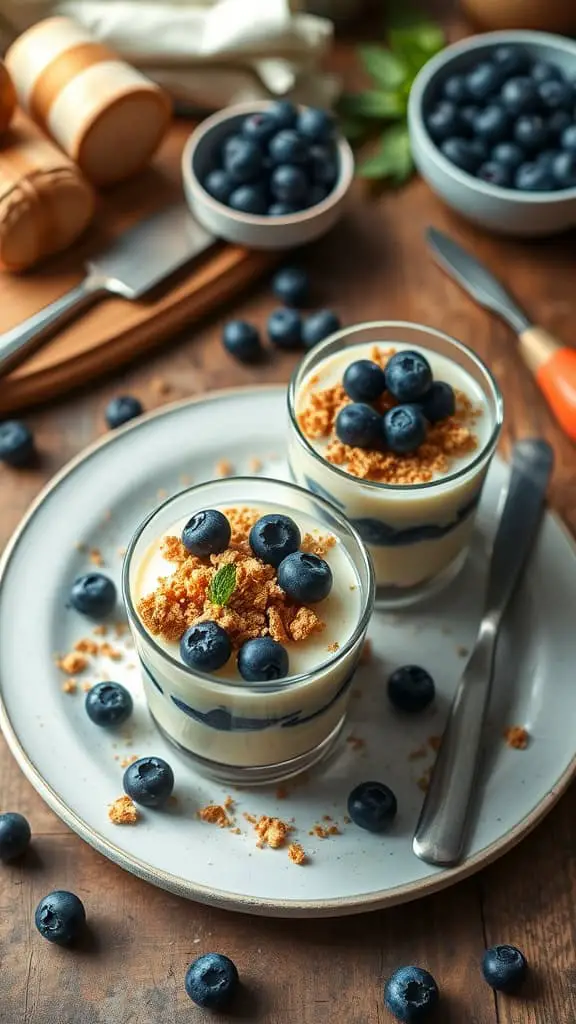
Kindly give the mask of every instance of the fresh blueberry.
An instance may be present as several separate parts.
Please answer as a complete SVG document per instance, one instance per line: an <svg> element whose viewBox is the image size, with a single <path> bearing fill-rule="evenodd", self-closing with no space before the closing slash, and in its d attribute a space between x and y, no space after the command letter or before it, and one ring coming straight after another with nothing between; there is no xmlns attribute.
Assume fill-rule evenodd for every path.
<svg viewBox="0 0 576 1024"><path fill-rule="evenodd" d="M195 513L186 524L182 530L181 539L184 546L191 554L201 558L205 558L211 555L220 553L228 547L231 535L231 529L230 524L226 516L218 510L212 509L206 509Z"/></svg>
<svg viewBox="0 0 576 1024"><path fill-rule="evenodd" d="M440 143L451 137L458 135L461 129L461 120L459 112L455 104L449 101L441 101L434 109L426 119L426 127L430 135L435 142Z"/></svg>
<svg viewBox="0 0 576 1024"><path fill-rule="evenodd" d="M309 156L309 162L310 172L312 180L315 184L323 186L328 189L332 189L336 182L338 175L338 158L336 152L333 147L323 144L315 144L310 147Z"/></svg>
<svg viewBox="0 0 576 1024"><path fill-rule="evenodd" d="M572 153L576 153L576 124L571 124L562 131L561 138L561 145L564 150Z"/></svg>
<svg viewBox="0 0 576 1024"><path fill-rule="evenodd" d="M142 414L143 410L142 404L138 399L133 396L126 395L124 396L119 396L111 400L105 411L105 417L107 425L111 429L117 428L134 418Z"/></svg>
<svg viewBox="0 0 576 1024"><path fill-rule="evenodd" d="M460 123L460 129L473 135L475 119L481 110L481 108L472 104L467 104L459 109Z"/></svg>
<svg viewBox="0 0 576 1024"><path fill-rule="evenodd" d="M302 343L302 320L300 315L296 310L288 308L280 308L273 311L269 316L267 322L267 330L269 339L272 344L283 349L291 349L298 348Z"/></svg>
<svg viewBox="0 0 576 1024"><path fill-rule="evenodd" d="M86 695L85 702L85 709L88 716L93 723L102 727L111 727L123 724L131 716L133 709L133 702L130 694L120 683L103 681L92 686Z"/></svg>
<svg viewBox="0 0 576 1024"><path fill-rule="evenodd" d="M241 134L235 134L227 137L222 145L221 158L223 165L226 165L227 160L231 155L240 145L241 148L245 140Z"/></svg>
<svg viewBox="0 0 576 1024"><path fill-rule="evenodd" d="M548 134L546 121L539 115L524 115L519 117L515 123L513 131L514 139L518 145L528 151L533 152L541 149L546 145Z"/></svg>
<svg viewBox="0 0 576 1024"><path fill-rule="evenodd" d="M311 348L326 338L340 330L341 326L341 322L338 316L333 311L325 309L316 312L307 317L304 322L302 330L302 339L306 348Z"/></svg>
<svg viewBox="0 0 576 1024"><path fill-rule="evenodd" d="M185 978L185 990L190 999L197 1005L205 1009L216 1010L222 1010L230 1003L239 986L239 976L235 965L228 957L218 953L206 953L189 965Z"/></svg>
<svg viewBox="0 0 576 1024"><path fill-rule="evenodd" d="M434 978L429 972L422 968L411 966L406 966L396 970L386 983L384 991L385 1004L390 1012L400 1021L404 1024L416 1024L429 1018L433 1013L439 1001L439 991Z"/></svg>
<svg viewBox="0 0 576 1024"><path fill-rule="evenodd" d="M564 110L556 110L547 120L547 125L548 139L551 144L557 144L559 138L566 129L573 124L569 113Z"/></svg>
<svg viewBox="0 0 576 1024"><path fill-rule="evenodd" d="M385 380L388 391L400 402L411 402L420 400L432 385L432 371L427 359L420 353L409 349L395 353L388 361L385 368Z"/></svg>
<svg viewBox="0 0 576 1024"><path fill-rule="evenodd" d="M294 128L298 115L298 110L295 104L287 100L274 101L269 107L268 112L269 116L273 117L278 127L282 129Z"/></svg>
<svg viewBox="0 0 576 1024"><path fill-rule="evenodd" d="M483 61L478 64L470 71L466 77L466 86L471 99L479 101L484 101L495 94L499 88L503 78L501 70L494 64L487 61Z"/></svg>
<svg viewBox="0 0 576 1024"><path fill-rule="evenodd" d="M545 150L535 155L535 162L540 166L544 168L548 171L553 172L554 163L560 152L559 150L549 149L551 150Z"/></svg>
<svg viewBox="0 0 576 1024"><path fill-rule="evenodd" d="M6 421L0 424L0 461L17 468L26 466L33 461L35 454L35 447L33 435L29 428L20 421Z"/></svg>
<svg viewBox="0 0 576 1024"><path fill-rule="evenodd" d="M530 74L533 80L538 83L543 83L549 81L553 81L564 82L564 75L559 67L547 61L538 61L533 64Z"/></svg>
<svg viewBox="0 0 576 1024"><path fill-rule="evenodd" d="M529 114L539 111L540 101L536 84L530 77L520 76L508 80L503 86L500 95L500 100L509 114L515 117L521 114Z"/></svg>
<svg viewBox="0 0 576 1024"><path fill-rule="evenodd" d="M269 113L263 112L259 112L247 117L242 124L242 135L261 146L268 143L271 138L278 130L278 121Z"/></svg>
<svg viewBox="0 0 576 1024"><path fill-rule="evenodd" d="M205 672L214 672L221 668L228 660L231 654L231 645L229 637L225 630L217 623L211 620L207 620L196 624L187 629L180 641L180 655L184 663L190 668Z"/></svg>
<svg viewBox="0 0 576 1024"><path fill-rule="evenodd" d="M391 789L382 783L370 781L358 784L351 792L348 798L347 805L348 813L353 822L361 828L374 833L379 833L387 830L392 823L397 813L397 800Z"/></svg>
<svg viewBox="0 0 576 1024"><path fill-rule="evenodd" d="M306 164L309 154L309 146L307 141L300 133L293 129L285 129L278 132L271 140L269 146L269 154L274 164L282 165L283 164Z"/></svg>
<svg viewBox="0 0 576 1024"><path fill-rule="evenodd" d="M351 403L343 407L338 413L335 423L335 431L339 440L344 444L365 449L374 449L379 447L382 441L381 424L381 417L372 406L361 403Z"/></svg>
<svg viewBox="0 0 576 1024"><path fill-rule="evenodd" d="M123 787L125 792L134 802L146 807L157 808L165 804L171 795L174 787L174 774L169 764L160 757L149 756L135 761L127 767L123 777Z"/></svg>
<svg viewBox="0 0 576 1024"><path fill-rule="evenodd" d="M256 362L262 355L263 351L258 330L254 325L242 320L233 320L225 324L222 337L224 346L229 353L241 362L249 363Z"/></svg>
<svg viewBox="0 0 576 1024"><path fill-rule="evenodd" d="M450 384L443 381L433 381L429 389L423 398L419 403L423 413L428 422L433 424L450 416L454 415L456 406L454 391Z"/></svg>
<svg viewBox="0 0 576 1024"><path fill-rule="evenodd" d="M445 80L442 90L443 98L458 105L464 104L469 99L469 95L464 75L459 74L453 74Z"/></svg>
<svg viewBox="0 0 576 1024"><path fill-rule="evenodd" d="M233 209L239 212L259 216L266 214L268 206L265 189L259 185L244 185L234 189L230 196L228 205Z"/></svg>
<svg viewBox="0 0 576 1024"><path fill-rule="evenodd" d="M267 212L268 216L273 217L281 217L297 213L301 211L301 204L294 204L277 202L269 205Z"/></svg>
<svg viewBox="0 0 576 1024"><path fill-rule="evenodd" d="M224 167L233 182L237 185L247 184L257 179L261 173L263 161L262 152L257 143L249 139L241 138L233 146L229 146L226 150Z"/></svg>
<svg viewBox="0 0 576 1024"><path fill-rule="evenodd" d="M287 677L289 669L289 660L287 651L282 645L271 637L259 637L246 641L240 648L237 661L239 673L245 681L270 681Z"/></svg>
<svg viewBox="0 0 576 1024"><path fill-rule="evenodd" d="M473 175L484 158L483 155L477 147L473 145L473 141L457 137L450 137L442 142L440 148L442 153L452 164ZM473 140L479 142L482 140Z"/></svg>
<svg viewBox="0 0 576 1024"><path fill-rule="evenodd" d="M41 935L48 941L62 945L68 945L78 938L85 925L86 919L86 913L82 902L76 895L68 891L56 890L44 897L36 907L35 916L35 925Z"/></svg>
<svg viewBox="0 0 576 1024"><path fill-rule="evenodd" d="M576 187L576 154L568 152L559 152L552 163L552 172L555 180L560 188L571 188Z"/></svg>
<svg viewBox="0 0 576 1024"><path fill-rule="evenodd" d="M509 116L502 106L494 103L489 105L479 112L474 122L473 128L477 137L482 139L491 146L504 140L508 136L510 125L510 120Z"/></svg>
<svg viewBox="0 0 576 1024"><path fill-rule="evenodd" d="M525 159L524 151L515 143L509 142L503 142L496 145L492 150L490 156L491 160L512 171L516 170Z"/></svg>
<svg viewBox="0 0 576 1024"><path fill-rule="evenodd" d="M326 186L315 184L309 187L306 202L306 208L310 208L324 201L329 193L329 190Z"/></svg>
<svg viewBox="0 0 576 1024"><path fill-rule="evenodd" d="M254 554L264 562L278 568L281 561L288 555L298 550L301 542L301 533L296 523L286 515L275 513L270 513L263 516L252 526L249 536L249 543Z"/></svg>
<svg viewBox="0 0 576 1024"><path fill-rule="evenodd" d="M230 177L226 171L222 169L215 169L210 172L204 180L203 184L206 191L214 198L221 203L226 204L233 189L233 184Z"/></svg>
<svg viewBox="0 0 576 1024"><path fill-rule="evenodd" d="M537 162L528 162L521 165L516 172L515 179L515 187L520 190L527 191L553 191L556 187L556 182L552 174L551 170Z"/></svg>
<svg viewBox="0 0 576 1024"><path fill-rule="evenodd" d="M343 383L344 389L350 398L355 402L372 402L379 398L386 389L386 382L383 369L376 363L367 359L362 359L349 364L343 375Z"/></svg>
<svg viewBox="0 0 576 1024"><path fill-rule="evenodd" d="M300 111L297 122L297 129L303 137L314 143L325 142L331 139L334 133L334 118L328 111L321 109L311 107L307 107Z"/></svg>
<svg viewBox="0 0 576 1024"><path fill-rule="evenodd" d="M303 168L288 164L282 164L275 167L270 178L270 190L272 195L277 201L302 204L306 201L309 184L307 176Z"/></svg>
<svg viewBox="0 0 576 1024"><path fill-rule="evenodd" d="M413 665L407 665L399 668L392 673L388 680L387 691L390 702L398 709L405 712L420 712L430 705L435 696L435 684L429 673L423 668Z"/></svg>
<svg viewBox="0 0 576 1024"><path fill-rule="evenodd" d="M0 815L0 860L6 862L19 857L24 853L30 843L31 835L30 825L24 816L16 812L5 812Z"/></svg>
<svg viewBox="0 0 576 1024"><path fill-rule="evenodd" d="M509 77L521 75L528 71L531 64L531 60L529 54L519 46L512 46L504 45L496 48L492 53L492 59L504 76Z"/></svg>
<svg viewBox="0 0 576 1024"><path fill-rule="evenodd" d="M528 967L526 959L522 952L516 947L505 944L492 947L485 951L482 963L482 972L485 980L494 990L510 993L519 988L526 975Z"/></svg>
<svg viewBox="0 0 576 1024"><path fill-rule="evenodd" d="M272 279L272 289L277 298L287 306L298 307L304 306L308 299L310 290L310 281L309 276L304 270L294 267L285 267L277 272Z"/></svg>
<svg viewBox="0 0 576 1024"><path fill-rule="evenodd" d="M513 175L511 170L505 166L494 161L487 161L481 165L477 172L477 177L486 182L501 187L508 188L512 186Z"/></svg>
<svg viewBox="0 0 576 1024"><path fill-rule="evenodd" d="M324 600L331 592L333 579L331 568L325 560L315 554L297 551L287 556L280 564L277 574L278 584L291 600L303 604L313 604Z"/></svg>
<svg viewBox="0 0 576 1024"><path fill-rule="evenodd" d="M386 447L395 454L409 454L417 450L426 439L427 427L426 421L419 405L411 404L401 404L393 407L387 411L382 419L382 429Z"/></svg>
<svg viewBox="0 0 576 1024"><path fill-rule="evenodd" d="M568 83L549 79L542 82L538 85L538 92L542 106L545 110L550 111L562 110L567 111L571 110L574 102L573 92Z"/></svg>
<svg viewBox="0 0 576 1024"><path fill-rule="evenodd" d="M116 588L112 580L100 572L91 572L78 577L73 583L70 594L70 602L73 608L82 614L94 619L101 619L112 611L116 603Z"/></svg>

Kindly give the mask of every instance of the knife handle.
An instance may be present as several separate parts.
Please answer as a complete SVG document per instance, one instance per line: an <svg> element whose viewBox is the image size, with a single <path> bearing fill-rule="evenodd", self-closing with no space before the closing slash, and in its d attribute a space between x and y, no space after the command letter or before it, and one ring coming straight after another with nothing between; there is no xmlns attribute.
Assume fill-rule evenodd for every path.
<svg viewBox="0 0 576 1024"><path fill-rule="evenodd" d="M576 350L564 345L542 327L531 326L519 335L521 352L526 363L532 372L552 411L559 424L571 440L576 442Z"/></svg>

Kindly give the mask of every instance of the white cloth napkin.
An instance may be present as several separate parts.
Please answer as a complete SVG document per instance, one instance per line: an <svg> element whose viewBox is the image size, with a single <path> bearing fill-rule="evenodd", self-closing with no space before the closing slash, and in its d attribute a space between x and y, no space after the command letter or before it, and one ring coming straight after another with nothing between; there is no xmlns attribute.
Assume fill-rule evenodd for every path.
<svg viewBox="0 0 576 1024"><path fill-rule="evenodd" d="M64 14L84 24L97 39L108 44L164 87L182 104L201 110L217 109L227 104L271 97L288 97L311 105L330 106L340 90L337 78L321 71L320 64L332 41L332 24L329 20L305 13L300 4L284 0L63 0L4 0L0 8L3 18L18 33L40 18L55 14Z"/></svg>

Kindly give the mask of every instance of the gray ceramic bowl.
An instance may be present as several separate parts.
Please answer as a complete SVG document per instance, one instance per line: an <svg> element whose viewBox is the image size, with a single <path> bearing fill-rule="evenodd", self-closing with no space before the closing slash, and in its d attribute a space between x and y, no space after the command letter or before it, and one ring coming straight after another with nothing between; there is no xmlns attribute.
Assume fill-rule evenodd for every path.
<svg viewBox="0 0 576 1024"><path fill-rule="evenodd" d="M333 190L322 202L300 212L280 217L272 217L248 214L236 211L217 201L203 187L201 182L213 165L214 156L228 136L234 133L247 115L268 109L269 103L262 101L228 107L203 121L187 140L182 157L182 172L185 195L195 217L202 225L218 237L250 248L265 249L286 249L307 243L326 233L340 217L354 176L354 159L349 144L341 137L338 143L339 161L339 177Z"/></svg>
<svg viewBox="0 0 576 1024"><path fill-rule="evenodd" d="M576 42L560 36L534 31L499 31L471 37L448 47L427 63L417 76L409 97L408 116L411 144L415 162L421 174L436 194L464 217L491 231L516 236L548 235L576 226L576 187L553 192L532 192L507 189L484 182L461 170L445 158L429 135L424 124L424 116L439 98L439 91L446 78L455 73L465 71L488 54L495 46L505 44L520 44L536 58L554 62L572 78L576 80Z"/></svg>

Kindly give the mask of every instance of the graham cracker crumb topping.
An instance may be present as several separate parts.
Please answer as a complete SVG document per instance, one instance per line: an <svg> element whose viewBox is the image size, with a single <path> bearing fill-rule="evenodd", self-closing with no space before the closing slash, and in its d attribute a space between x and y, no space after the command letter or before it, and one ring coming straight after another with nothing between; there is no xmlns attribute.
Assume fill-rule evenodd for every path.
<svg viewBox="0 0 576 1024"><path fill-rule="evenodd" d="M276 817L271 817L263 815L255 822L254 827L259 839L259 845L266 845L274 849L278 849L285 845L286 839L293 830L293 826Z"/></svg>
<svg viewBox="0 0 576 1024"><path fill-rule="evenodd" d="M504 735L507 745L511 748L519 750L524 750L527 748L529 739L529 732L522 726L515 725L509 727L505 730Z"/></svg>
<svg viewBox="0 0 576 1024"><path fill-rule="evenodd" d="M309 861L306 854L300 843L296 842L291 842L288 847L288 856L291 861L297 865L304 865Z"/></svg>
<svg viewBox="0 0 576 1024"><path fill-rule="evenodd" d="M139 819L140 815L133 801L127 796L121 796L108 806L108 816L111 822L118 825L136 824Z"/></svg>
<svg viewBox="0 0 576 1024"><path fill-rule="evenodd" d="M77 691L78 685L76 680L69 678L64 681L61 688L64 693L71 695L75 694Z"/></svg>
<svg viewBox="0 0 576 1024"><path fill-rule="evenodd" d="M228 828L232 823L224 807L220 805L211 804L206 806L198 811L198 817L205 822L216 825L221 828Z"/></svg>
<svg viewBox="0 0 576 1024"><path fill-rule="evenodd" d="M85 670L88 664L88 660L84 654L74 651L72 651L57 661L57 666L67 674L74 675Z"/></svg>

